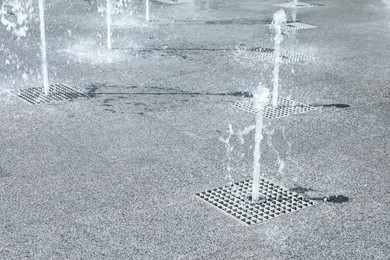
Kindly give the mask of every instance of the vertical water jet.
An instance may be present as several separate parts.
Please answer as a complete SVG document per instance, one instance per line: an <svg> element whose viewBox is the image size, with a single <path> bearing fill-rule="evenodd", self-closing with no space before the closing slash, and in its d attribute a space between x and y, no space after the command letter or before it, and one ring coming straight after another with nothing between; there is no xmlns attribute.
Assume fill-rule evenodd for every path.
<svg viewBox="0 0 390 260"><path fill-rule="evenodd" d="M254 95L254 105L256 113L255 137L254 158L254 162L252 192L251 196L252 202L258 202L260 198L260 165L261 145L261 141L263 138L262 132L263 128L263 111L269 100L269 94L270 94L269 90L261 85L260 84L256 92L252 95Z"/></svg>
<svg viewBox="0 0 390 260"><path fill-rule="evenodd" d="M48 68L47 57L46 48L47 50L46 43L45 31L44 10L44 0L39 0L39 8L40 28L41 49L42 63L42 64L43 85L44 85L43 91L44 95L49 95L50 89L49 91L50 87L48 76Z"/></svg>
<svg viewBox="0 0 390 260"><path fill-rule="evenodd" d="M150 0L146 0L146 4L145 9L146 7L145 12L145 19L148 23L150 20Z"/></svg>
<svg viewBox="0 0 390 260"><path fill-rule="evenodd" d="M287 19L284 10L279 10L279 11L275 13L273 19L272 26L275 31L275 35L274 39L275 43L274 56L273 82L273 86L272 103L273 108L277 108L277 104L279 89L279 78L280 56L280 46L281 42L283 39L282 32L282 28L283 24L286 24Z"/></svg>
<svg viewBox="0 0 390 260"><path fill-rule="evenodd" d="M107 49L111 49L112 48L111 35L111 25L112 21L111 16L111 0L107 0L106 10L106 14L107 32Z"/></svg>

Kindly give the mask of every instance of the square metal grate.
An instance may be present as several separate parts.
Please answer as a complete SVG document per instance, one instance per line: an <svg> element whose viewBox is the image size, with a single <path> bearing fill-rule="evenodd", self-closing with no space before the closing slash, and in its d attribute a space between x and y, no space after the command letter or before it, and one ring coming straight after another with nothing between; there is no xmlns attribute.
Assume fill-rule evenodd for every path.
<svg viewBox="0 0 390 260"><path fill-rule="evenodd" d="M284 64L293 64L297 63L314 62L316 61L316 59L312 57L297 53L292 53L288 51L284 50L280 50L281 63ZM261 60L269 62L274 62L274 50L270 49L258 48L256 48L252 50L256 52L256 56Z"/></svg>
<svg viewBox="0 0 390 260"><path fill-rule="evenodd" d="M229 215L243 222L248 225L251 225L302 209L314 205L314 202L275 184L268 180L262 179L260 182L260 194L266 197L262 202L256 203L252 203L249 198L252 188L252 180L247 180L235 183L234 184L198 193L195 195L211 204Z"/></svg>
<svg viewBox="0 0 390 260"><path fill-rule="evenodd" d="M263 111L263 116L271 119L275 119L292 115L297 114L304 113L315 109L317 108L284 98L279 96L278 99L278 106L275 110L272 105L270 101ZM234 103L233 105L239 108L252 113L256 113L253 100L242 100ZM271 102L272 97L270 97Z"/></svg>
<svg viewBox="0 0 390 260"><path fill-rule="evenodd" d="M12 92L22 99L32 104L36 104L47 103L55 101L58 101L72 99L80 97L87 97L86 94L76 89L70 87L63 84L52 84L49 89L50 90L49 95L44 95L42 87L31 88L25 89L15 90Z"/></svg>
<svg viewBox="0 0 390 260"><path fill-rule="evenodd" d="M297 9L312 7L316 7L316 5L314 5L306 3L299 2L295 3L292 1L290 2L274 4L273 5L286 8Z"/></svg>
<svg viewBox="0 0 390 260"><path fill-rule="evenodd" d="M299 30L312 29L317 28L319 27L315 26L298 22L290 22L285 25L283 29L287 30L288 31L295 31Z"/></svg>

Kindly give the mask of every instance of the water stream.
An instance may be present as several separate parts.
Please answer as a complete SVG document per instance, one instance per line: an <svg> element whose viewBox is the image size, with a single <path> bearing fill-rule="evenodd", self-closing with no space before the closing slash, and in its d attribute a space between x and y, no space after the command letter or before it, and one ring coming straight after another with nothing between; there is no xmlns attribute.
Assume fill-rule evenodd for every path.
<svg viewBox="0 0 390 260"><path fill-rule="evenodd" d="M147 22L150 21L150 0L146 0L146 4L145 9L146 7L145 12L145 19Z"/></svg>
<svg viewBox="0 0 390 260"><path fill-rule="evenodd" d="M43 80L44 90L43 88L44 95L49 95L49 87L50 87L48 75L48 66L46 50L47 50L46 43L45 29L44 12L44 0L39 0L39 8L40 28L41 49L42 65L42 70Z"/></svg>
<svg viewBox="0 0 390 260"><path fill-rule="evenodd" d="M107 0L106 10L106 14L107 30L107 49L111 49L112 48L111 33L111 27L112 21L111 12L111 0Z"/></svg>
<svg viewBox="0 0 390 260"><path fill-rule="evenodd" d="M260 198L260 163L261 145L261 141L263 138L262 130L263 132L263 111L269 100L269 94L270 94L269 90L261 85L260 84L258 88L254 95L254 105L256 112L255 138L254 157L253 179L252 194L251 196L252 202L258 202Z"/></svg>
<svg viewBox="0 0 390 260"><path fill-rule="evenodd" d="M280 46L281 42L283 39L282 32L282 28L283 24L286 24L287 20L284 10L278 10L274 15L273 19L272 26L275 31L275 35L274 40L275 44L274 51L274 59L273 80L273 85L272 104L273 108L277 108L278 104L277 104L279 89L279 78L280 56Z"/></svg>

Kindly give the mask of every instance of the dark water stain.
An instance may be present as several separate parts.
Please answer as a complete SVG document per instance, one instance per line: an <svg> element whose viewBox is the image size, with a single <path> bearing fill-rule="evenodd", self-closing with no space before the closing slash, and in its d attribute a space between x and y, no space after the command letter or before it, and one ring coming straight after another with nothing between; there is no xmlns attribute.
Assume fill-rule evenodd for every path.
<svg viewBox="0 0 390 260"><path fill-rule="evenodd" d="M328 105L323 105L323 107L328 107L343 108L349 108L350 106L346 104L326 104Z"/></svg>
<svg viewBox="0 0 390 260"><path fill-rule="evenodd" d="M310 105L314 107L318 107L333 108L331 107L338 108L348 108L351 106L347 104L342 104L337 103L333 104L316 104Z"/></svg>
<svg viewBox="0 0 390 260"><path fill-rule="evenodd" d="M259 52L273 52L274 50L270 48L254 47L246 49L244 44L240 44L240 46L224 47L216 47L212 48L208 47L202 47L180 48L160 48L156 47L154 48L136 49L132 49L133 53L142 55L151 54L158 54L162 57L172 56L173 57L177 57L185 59L189 57L186 53L191 52L231 52L239 50L243 50ZM129 50L132 48L123 47L119 48L120 49L125 49Z"/></svg>
<svg viewBox="0 0 390 260"><path fill-rule="evenodd" d="M330 108L328 107L332 108L330 107L339 108L347 108L351 106L347 104L342 104L336 103L334 104L312 104L309 106L316 107L325 107Z"/></svg>
<svg viewBox="0 0 390 260"><path fill-rule="evenodd" d="M302 186L299 186L295 187L288 189L293 192L300 193L305 193L309 191L314 191L314 190L310 188L300 187Z"/></svg>
<svg viewBox="0 0 390 260"><path fill-rule="evenodd" d="M159 52L163 51L171 53L175 52L192 51L233 51L237 49L237 48L232 47L230 48L209 48L195 47L193 48L157 48L149 50L141 50L139 51L154 52Z"/></svg>
<svg viewBox="0 0 390 260"><path fill-rule="evenodd" d="M116 111L111 109L105 109L105 111L113 113L116 113Z"/></svg>
<svg viewBox="0 0 390 260"><path fill-rule="evenodd" d="M294 20L296 21L291 20L287 20L287 24L286 25L290 27L291 27L295 26L290 24L292 23L299 23L302 21L298 20Z"/></svg>
<svg viewBox="0 0 390 260"><path fill-rule="evenodd" d="M97 95L130 95L161 96L166 96L181 95L194 97L197 96L226 96L247 97L253 97L252 93L246 91L230 92L221 93L199 92L187 92L183 91L181 92L130 92L126 93L122 92L104 92L94 93L95 97ZM107 102L112 101L115 99L106 99L104 103L109 103ZM142 105L142 103L135 103L135 105ZM128 104L132 104L130 103L125 103ZM187 101L189 100L184 100Z"/></svg>
<svg viewBox="0 0 390 260"><path fill-rule="evenodd" d="M250 51L260 52L265 53L271 53L275 50L271 48L255 47L253 48L247 49Z"/></svg>
<svg viewBox="0 0 390 260"><path fill-rule="evenodd" d="M308 197L308 199L312 200L325 202L328 203L339 203L337 204L343 203L349 201L349 198L343 195L330 195L332 196L318 197ZM310 188L307 188L299 186L295 186L297 187L290 188L289 190L296 193L304 194L307 192L312 191L316 191Z"/></svg>
<svg viewBox="0 0 390 260"><path fill-rule="evenodd" d="M239 92L235 92L225 93L228 95L239 97L252 98L253 96L254 95L250 92L244 91L237 91Z"/></svg>
<svg viewBox="0 0 390 260"><path fill-rule="evenodd" d="M86 95L90 97L96 97L96 92L100 87L97 85L91 85L87 87L87 91Z"/></svg>
<svg viewBox="0 0 390 260"><path fill-rule="evenodd" d="M222 20L209 20L204 22L205 24L210 25L249 25L266 24L270 24L272 21L272 19L261 19L263 20L257 19L224 19Z"/></svg>
<svg viewBox="0 0 390 260"><path fill-rule="evenodd" d="M146 88L157 90L165 90L176 91L179 89L169 88L170 87L166 88L157 86L146 86Z"/></svg>
<svg viewBox="0 0 390 260"><path fill-rule="evenodd" d="M322 201L328 203L335 203L339 204L350 201L349 200L349 198L343 195L333 195L324 197L320 197L308 198L312 200Z"/></svg>
<svg viewBox="0 0 390 260"><path fill-rule="evenodd" d="M182 90L168 87L150 86L143 86L143 88L153 90L158 90L159 92L156 91L150 92L97 92L101 87L110 88L116 88L120 89L127 88L136 89L140 87L136 86L122 86L114 85L110 86L102 85L96 85L96 84L88 87L87 95L90 97L96 97L100 95L107 96L119 96L114 98L105 98L102 102L106 104L116 100L114 99L124 99L128 96L134 95L157 96L172 96L177 95L194 97L199 96L229 96L249 98L253 97L253 93L246 91L222 92L217 92L213 93L209 92L189 92ZM144 103L138 102L133 105L145 105ZM182 100L188 102L188 99L184 99ZM130 105L134 103L132 103L125 103Z"/></svg>
<svg viewBox="0 0 390 260"><path fill-rule="evenodd" d="M108 104L106 103L111 103L109 102L116 100L111 98L107 98L103 100L103 103Z"/></svg>

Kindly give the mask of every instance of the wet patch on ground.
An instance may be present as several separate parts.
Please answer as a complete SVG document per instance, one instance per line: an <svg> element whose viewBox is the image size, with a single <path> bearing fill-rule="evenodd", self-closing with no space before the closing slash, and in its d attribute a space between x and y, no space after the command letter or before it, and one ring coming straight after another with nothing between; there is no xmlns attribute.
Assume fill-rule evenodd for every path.
<svg viewBox="0 0 390 260"><path fill-rule="evenodd" d="M223 19L219 20L213 20L205 21L205 24L210 25L251 25L266 24L270 24L272 21L272 19Z"/></svg>
<svg viewBox="0 0 390 260"><path fill-rule="evenodd" d="M106 98L101 102L105 103L109 103L113 101L118 98L122 99L126 99L126 95L138 95L171 96L175 95L182 96L189 96L193 97L198 96L224 96L247 97L253 97L252 93L247 91L223 92L214 92L216 93L208 92L191 92L173 88L168 87L150 86L126 86L112 85L108 86L103 84L101 85L95 84L87 87L87 93L86 93L89 97L106 96L119 96L114 98ZM115 88L123 91L111 91L99 92L97 91L102 88ZM141 91L131 91L123 92L124 88L125 90L134 89L138 89ZM139 105L138 103L134 105ZM143 89L143 91L140 90Z"/></svg>
<svg viewBox="0 0 390 260"><path fill-rule="evenodd" d="M336 103L334 104L313 104L310 106L317 107L332 108L348 108L351 106L347 104L342 104Z"/></svg>
<svg viewBox="0 0 390 260"><path fill-rule="evenodd" d="M328 196L321 196L315 197L305 196L307 199L324 202L329 203L334 203L339 204L350 201L349 200L349 198L343 195L332 195ZM316 191L314 189L298 186L288 189L293 192L301 194L305 194L312 191Z"/></svg>
<svg viewBox="0 0 390 260"><path fill-rule="evenodd" d="M300 187L302 186L298 186L288 189L293 192L300 193L305 193L310 191L314 191L314 190L310 188Z"/></svg>
<svg viewBox="0 0 390 260"><path fill-rule="evenodd" d="M314 200L321 201L329 203L335 203L339 204L350 201L349 200L349 198L343 195L333 195L329 196L323 197L318 197L310 198L308 199Z"/></svg>

